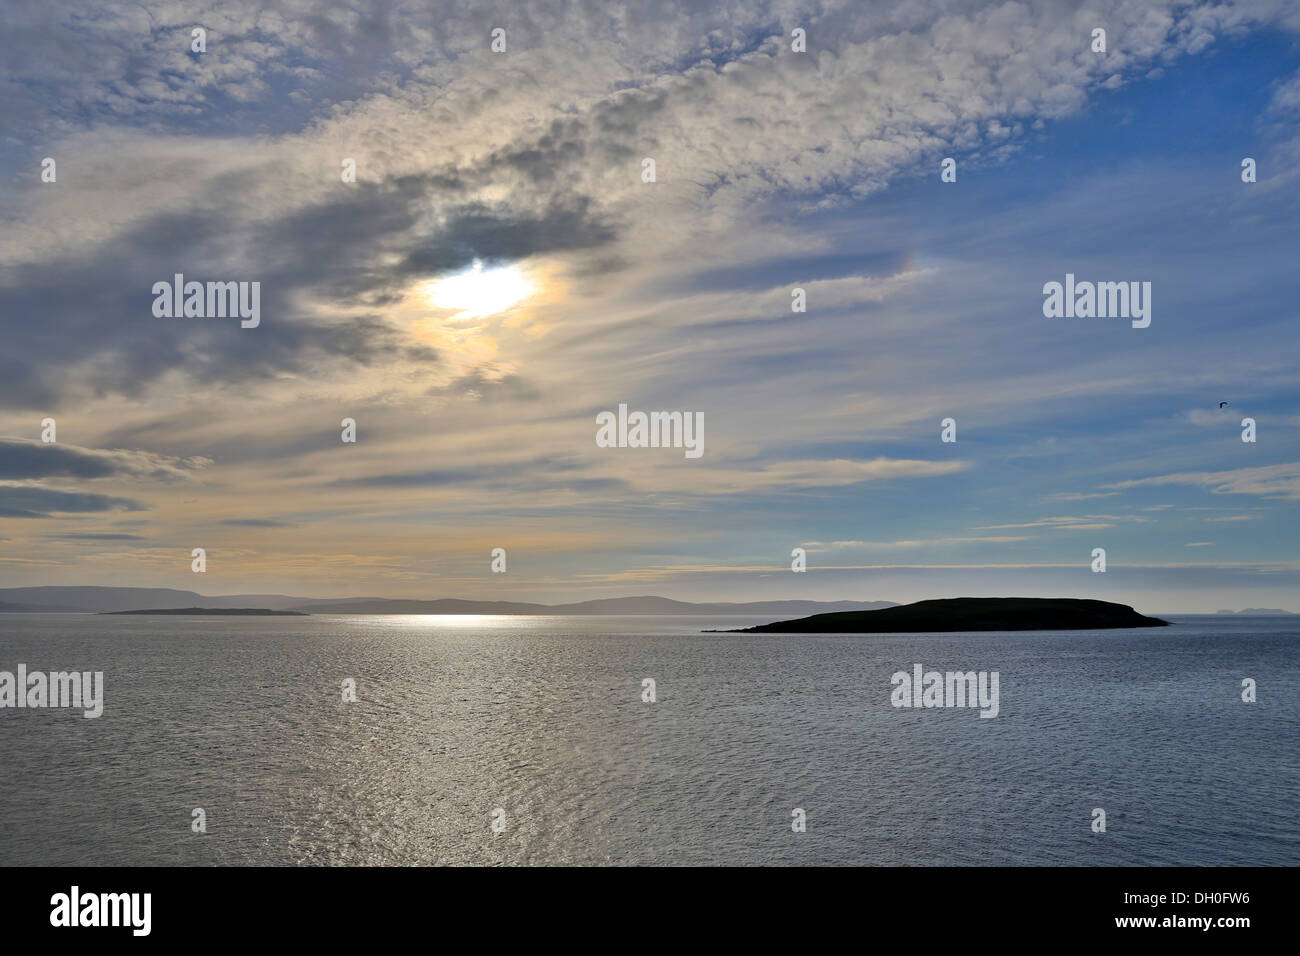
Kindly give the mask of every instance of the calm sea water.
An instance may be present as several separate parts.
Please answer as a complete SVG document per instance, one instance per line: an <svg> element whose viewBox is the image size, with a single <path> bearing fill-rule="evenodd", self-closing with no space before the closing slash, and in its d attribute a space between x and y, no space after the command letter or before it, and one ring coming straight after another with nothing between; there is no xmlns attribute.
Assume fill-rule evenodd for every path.
<svg viewBox="0 0 1300 956"><path fill-rule="evenodd" d="M0 709L0 864L971 864L1299 864L1300 860L1300 618L1177 617L1175 628L1130 631L847 636L700 634L702 628L748 626L750 619L441 617L184 618L0 613L0 669L104 671L105 713L92 721L75 711ZM940 670L998 670L1002 713L990 720L969 709L894 709L889 676L916 663ZM1258 681L1258 703L1240 701L1243 677ZM1106 809L1108 833L1090 831L1094 807ZM191 832L192 809L206 810L207 834ZM359 702L342 702L343 679L355 678ZM658 702L642 702L642 679L656 680ZM806 810L807 832L791 832L793 808ZM490 826L497 808L505 811L504 833Z"/></svg>

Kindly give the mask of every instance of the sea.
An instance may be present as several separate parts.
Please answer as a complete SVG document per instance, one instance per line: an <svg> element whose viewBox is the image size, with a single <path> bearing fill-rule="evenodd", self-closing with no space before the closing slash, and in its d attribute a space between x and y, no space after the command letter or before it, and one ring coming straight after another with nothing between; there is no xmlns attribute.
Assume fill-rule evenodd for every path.
<svg viewBox="0 0 1300 956"><path fill-rule="evenodd" d="M0 708L0 865L697 865L1080 866L1300 864L1300 617L1174 616L1168 628L1094 631L843 635L703 633L767 622L760 618L435 616L171 617L0 613L0 670L103 672L103 714L89 719L78 709ZM998 716L984 719L974 707L894 707L892 674L925 670L998 672Z"/></svg>

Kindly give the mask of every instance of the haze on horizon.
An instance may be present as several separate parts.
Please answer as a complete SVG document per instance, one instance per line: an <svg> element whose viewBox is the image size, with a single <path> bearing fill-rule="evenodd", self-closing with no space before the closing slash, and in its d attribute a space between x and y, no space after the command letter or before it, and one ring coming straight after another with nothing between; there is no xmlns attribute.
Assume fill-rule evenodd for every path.
<svg viewBox="0 0 1300 956"><path fill-rule="evenodd" d="M549 0L431 6L417 3L108 2L83 11L25 2L4 5L0 218L0 584L170 587L214 595L258 593L565 602L648 593L689 601L890 600L999 595L1095 597L1158 612L1277 607L1299 612L1300 389L1295 252L1300 246L1300 7L1280 0L1210 4L1111 0L1090 11L1062 2L631 4L617 11ZM1078 279L1152 282L1152 323L1043 317L1043 284ZM702 412L705 450L597 448L596 415L619 407ZM262 320L154 317L152 286L179 273L198 281L260 281ZM508 573L491 573L491 549L507 549ZM794 547L807 550L808 573L790 572ZM940 182L942 158L957 160L957 182ZM341 419L356 420L357 443L340 442ZM189 51L194 26L207 29L206 52ZM1108 31L1104 56L1088 49L1097 26ZM791 51L791 29L807 30L807 53ZM1242 158L1255 159L1259 181L1242 183ZM957 420L957 443L939 441L946 417ZM194 547L206 549L207 572L190 572ZM41 182L42 158L57 160L57 181ZM43 418L57 420L57 442L41 442ZM1258 442L1240 441L1245 416L1257 422ZM1107 550L1107 573L1089 570L1096 547ZM793 288L806 290L807 312L791 313ZM506 29L506 53L488 48L495 27ZM655 159L657 182L642 182L643 158ZM344 159L355 159L356 183L340 181Z"/></svg>

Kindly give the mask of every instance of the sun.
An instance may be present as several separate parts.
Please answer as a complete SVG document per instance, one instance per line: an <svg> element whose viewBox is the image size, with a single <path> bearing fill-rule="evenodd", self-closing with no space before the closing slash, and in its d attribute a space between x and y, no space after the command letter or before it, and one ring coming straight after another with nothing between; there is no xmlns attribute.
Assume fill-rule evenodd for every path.
<svg viewBox="0 0 1300 956"><path fill-rule="evenodd" d="M476 259L470 269L429 283L425 289L426 298L436 307L457 311L451 319L458 320L479 318L504 312L534 292L534 287L522 270L513 266L484 269L481 260Z"/></svg>

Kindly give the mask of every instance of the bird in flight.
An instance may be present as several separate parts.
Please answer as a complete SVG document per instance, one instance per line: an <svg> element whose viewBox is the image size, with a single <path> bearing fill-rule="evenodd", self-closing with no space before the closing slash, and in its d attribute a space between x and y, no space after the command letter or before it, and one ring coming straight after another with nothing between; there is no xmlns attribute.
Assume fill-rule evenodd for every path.
<svg viewBox="0 0 1300 956"><path fill-rule="evenodd" d="M1219 404L1219 408L1221 409L1229 404L1229 403L1225 401L1221 401Z"/></svg>

